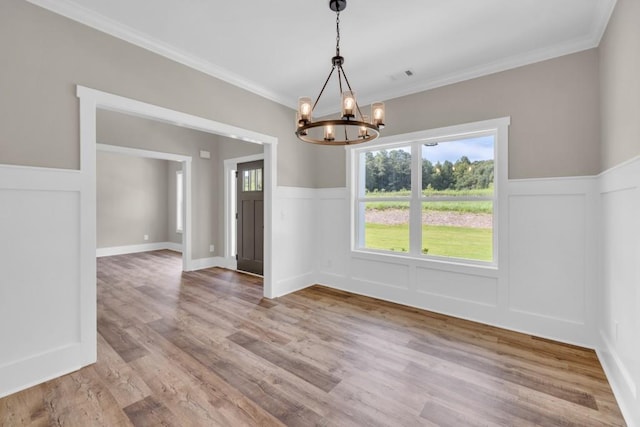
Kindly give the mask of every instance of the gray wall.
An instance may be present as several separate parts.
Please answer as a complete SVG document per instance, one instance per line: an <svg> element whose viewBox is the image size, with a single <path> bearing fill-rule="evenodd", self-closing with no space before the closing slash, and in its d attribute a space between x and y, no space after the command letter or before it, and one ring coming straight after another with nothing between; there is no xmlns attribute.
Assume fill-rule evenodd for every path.
<svg viewBox="0 0 640 427"><path fill-rule="evenodd" d="M592 175L600 171L599 156L598 53L594 49L423 92L386 101L387 125L382 135L386 136L506 116L511 116L509 139L509 175L511 179ZM318 187L340 187L345 185L345 150L341 147L320 147L315 164Z"/></svg>
<svg viewBox="0 0 640 427"><path fill-rule="evenodd" d="M97 157L97 247L101 248L167 241L167 207L168 199L167 188L168 182L167 161L134 157L102 152L98 152ZM144 240L143 235L149 235L149 241Z"/></svg>
<svg viewBox="0 0 640 427"><path fill-rule="evenodd" d="M21 0L1 0L0 5L0 107L0 163L75 169L79 167L78 101L75 95L75 85L79 84L278 137L279 143L278 181L280 185L313 187L313 176L309 172L315 147L297 141L293 133L295 111L214 78Z"/></svg>
<svg viewBox="0 0 640 427"><path fill-rule="evenodd" d="M316 187L345 186L344 149L337 147L318 147L298 142L293 135L293 110L270 101L157 55L20 0L3 0L0 4L0 67L3 74L0 84L0 116L4 118L0 131L0 163L77 169L79 165L78 103L74 85L79 84L272 135L278 137L278 185ZM592 50L412 95L387 101L387 135L509 115L512 119L510 139L510 178L587 175L600 171L598 88L598 55ZM608 164L628 156L629 149L611 148L604 153L613 159ZM607 124L606 129L616 129L615 124ZM637 38L631 46L637 52Z"/></svg>
<svg viewBox="0 0 640 427"><path fill-rule="evenodd" d="M109 111L99 110L97 117L97 139L99 143L123 146L167 153L192 156L192 255L194 259L215 256L223 256L224 230L224 204L223 167L224 159L259 153L263 151L263 146L232 139ZM181 243L181 236L174 231L175 217L173 212L175 204L175 168L169 165L168 182L162 189L167 196L164 206L170 206L170 212L165 228L165 238L176 243ZM200 150L210 151L211 159L203 159L199 157ZM215 247L214 253L209 252L209 247L213 243Z"/></svg>
<svg viewBox="0 0 640 427"><path fill-rule="evenodd" d="M600 63L602 146L602 161L601 170L605 170L634 157L640 155L640 0L618 0L604 36L599 47Z"/></svg>

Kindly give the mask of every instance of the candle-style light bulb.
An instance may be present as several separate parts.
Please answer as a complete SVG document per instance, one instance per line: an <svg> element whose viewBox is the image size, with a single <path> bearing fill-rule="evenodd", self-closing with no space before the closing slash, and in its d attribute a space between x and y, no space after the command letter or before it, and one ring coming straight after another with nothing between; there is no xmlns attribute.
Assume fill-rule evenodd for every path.
<svg viewBox="0 0 640 427"><path fill-rule="evenodd" d="M359 138L361 138L363 139L368 137L369 136L368 132L368 128L365 126L360 126L359 129L358 134ZM367 115L363 115L362 117L362 121L366 123L369 123L369 118Z"/></svg>
<svg viewBox="0 0 640 427"><path fill-rule="evenodd" d="M373 103L371 109L371 113L373 118L372 120L372 124L379 128L384 127L385 117L385 112L384 103L380 102L376 102L378 103Z"/></svg>
<svg viewBox="0 0 640 427"><path fill-rule="evenodd" d="M298 104L298 111L300 115L299 119L303 124L307 124L311 121L312 107L312 103L311 98L307 97L300 97Z"/></svg>
<svg viewBox="0 0 640 427"><path fill-rule="evenodd" d="M342 118L347 119L354 118L355 116L356 103L355 92L347 90L342 93Z"/></svg>
<svg viewBox="0 0 640 427"><path fill-rule="evenodd" d="M335 140L334 129L335 128L331 125L328 125L324 127L324 140L327 141L331 141Z"/></svg>

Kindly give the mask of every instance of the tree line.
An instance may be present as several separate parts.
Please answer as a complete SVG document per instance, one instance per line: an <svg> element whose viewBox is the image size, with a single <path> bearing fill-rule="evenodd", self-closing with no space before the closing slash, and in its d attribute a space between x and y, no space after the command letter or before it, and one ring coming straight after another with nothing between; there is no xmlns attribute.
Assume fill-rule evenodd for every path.
<svg viewBox="0 0 640 427"><path fill-rule="evenodd" d="M422 188L437 190L460 190L485 189L493 184L494 176L494 160L485 160L471 162L468 157L463 156L454 163L447 161L433 163L426 159L422 159ZM366 171L365 184L366 190L370 192L379 191L389 192L406 190L410 189L411 179L411 154L403 150L383 150L375 152L367 152L365 161Z"/></svg>

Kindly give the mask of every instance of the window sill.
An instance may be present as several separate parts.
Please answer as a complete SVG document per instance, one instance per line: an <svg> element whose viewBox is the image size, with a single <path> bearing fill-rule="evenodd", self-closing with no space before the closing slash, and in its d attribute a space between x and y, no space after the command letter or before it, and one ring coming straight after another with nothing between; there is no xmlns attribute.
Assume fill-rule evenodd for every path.
<svg viewBox="0 0 640 427"><path fill-rule="evenodd" d="M352 249L351 254L352 258L368 261L379 261L388 262L391 260L395 263L418 267L457 273L464 274L482 275L488 277L497 277L499 270L497 263L492 263L480 262L476 263L472 261L466 263L464 260L429 257L430 258L412 255L406 253L402 255L387 252L361 249Z"/></svg>

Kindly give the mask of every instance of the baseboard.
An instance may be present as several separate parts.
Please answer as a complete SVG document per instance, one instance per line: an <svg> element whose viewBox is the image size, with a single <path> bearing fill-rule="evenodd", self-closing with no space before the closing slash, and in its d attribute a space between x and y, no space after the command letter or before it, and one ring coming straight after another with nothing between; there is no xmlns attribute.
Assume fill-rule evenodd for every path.
<svg viewBox="0 0 640 427"><path fill-rule="evenodd" d="M277 286L278 292L272 296L274 298L279 297L294 292L301 290L314 285L316 283L316 279L315 274L311 273L301 275L277 281Z"/></svg>
<svg viewBox="0 0 640 427"><path fill-rule="evenodd" d="M26 389L31 387L76 371L96 361L94 357L79 357L77 349L78 345L74 344L49 351L7 364L0 367L0 398Z"/></svg>
<svg viewBox="0 0 640 427"><path fill-rule="evenodd" d="M209 268L218 267L226 268L230 268L228 264L228 258L222 257L211 257L209 258L203 258L195 259L191 260L189 269L192 271Z"/></svg>
<svg viewBox="0 0 640 427"><path fill-rule="evenodd" d="M236 261L235 257L226 257L225 259L225 263L224 267L232 270L236 270L237 268L237 259Z"/></svg>
<svg viewBox="0 0 640 427"><path fill-rule="evenodd" d="M182 245L181 243L169 242L165 242L166 244L166 248L164 248L175 252L182 253Z"/></svg>
<svg viewBox="0 0 640 427"><path fill-rule="evenodd" d="M628 426L631 427L640 427L640 408L638 405L637 390L636 385L629 372L604 334L600 334L603 344L603 349L596 349L597 355L622 413Z"/></svg>
<svg viewBox="0 0 640 427"><path fill-rule="evenodd" d="M154 242L156 243L139 244L113 247L99 248L96 249L96 257L101 257L137 253L158 250L170 250L182 253L182 245L174 242Z"/></svg>

